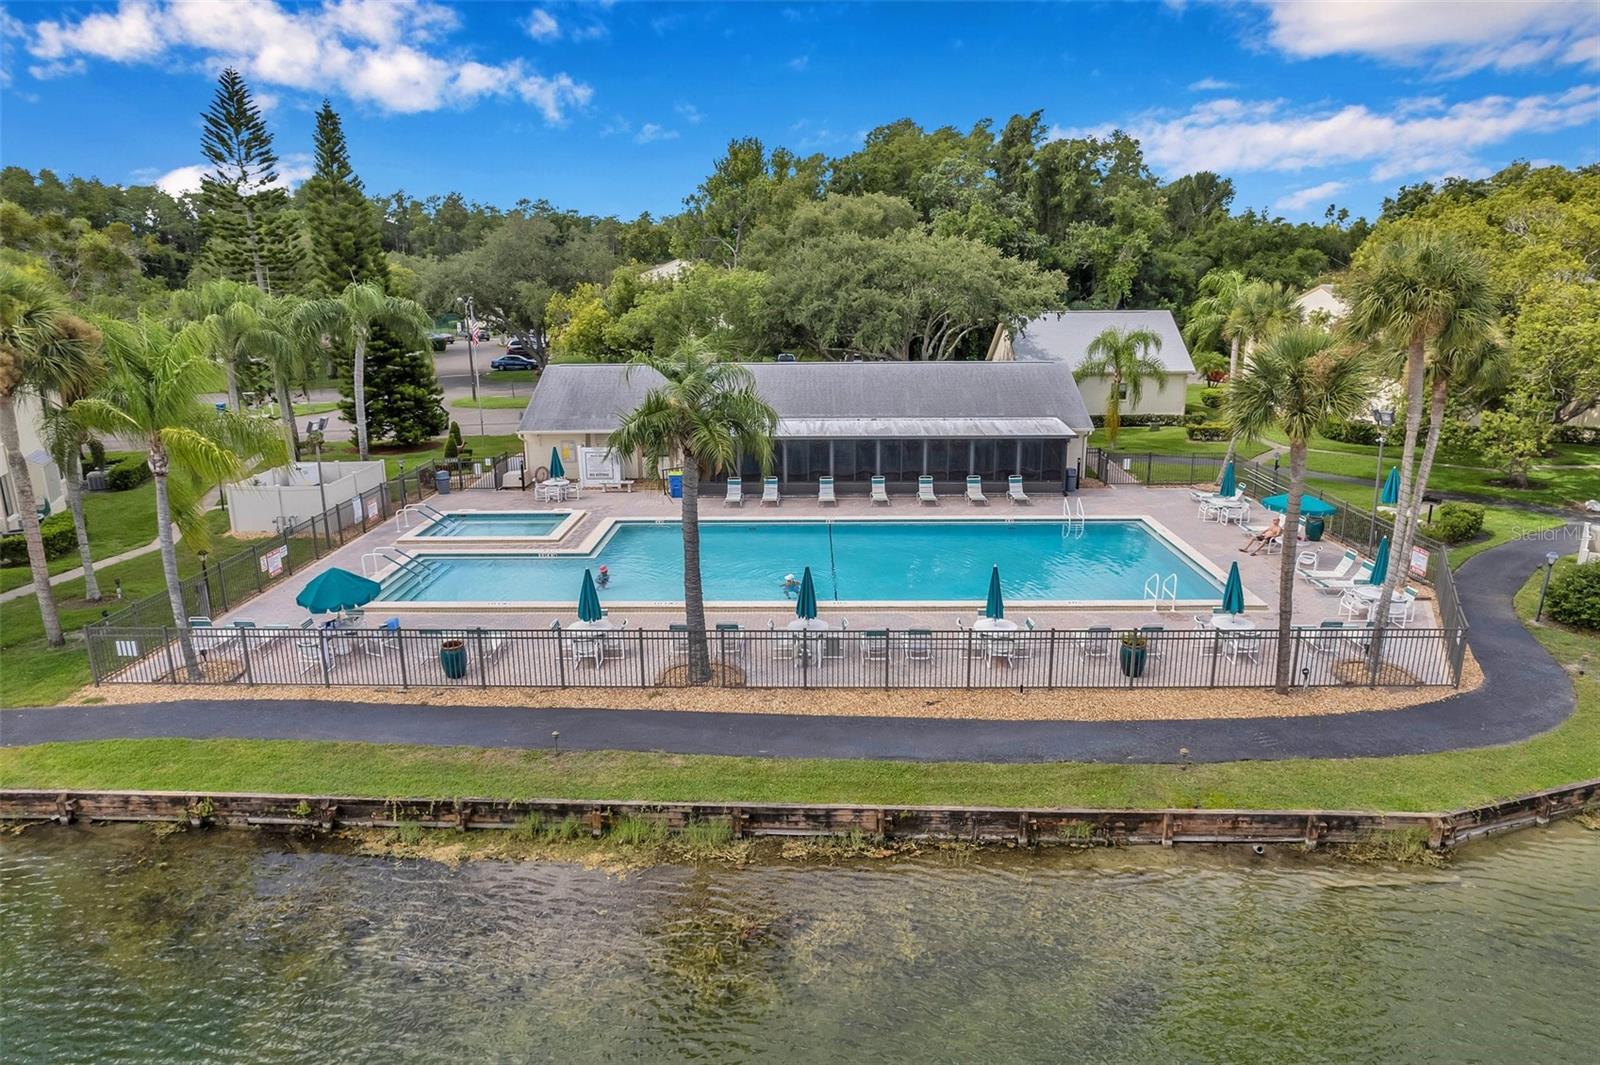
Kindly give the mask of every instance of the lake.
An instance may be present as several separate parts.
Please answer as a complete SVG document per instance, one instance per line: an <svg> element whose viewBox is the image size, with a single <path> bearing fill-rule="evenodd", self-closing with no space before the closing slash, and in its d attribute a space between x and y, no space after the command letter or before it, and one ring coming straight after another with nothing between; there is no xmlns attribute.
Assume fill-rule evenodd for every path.
<svg viewBox="0 0 1600 1065"><path fill-rule="evenodd" d="M1569 823L1472 845L1443 868L1352 865L1326 856L1148 848L1071 852L947 852L827 865L778 859L747 865L663 865L618 874L572 862L435 862L370 856L285 836L219 831L159 837L147 827L38 827L0 842L0 1037L8 1062L474 1062L481 1061L1053 1062L1592 1062L1600 1035L1600 835Z"/></svg>

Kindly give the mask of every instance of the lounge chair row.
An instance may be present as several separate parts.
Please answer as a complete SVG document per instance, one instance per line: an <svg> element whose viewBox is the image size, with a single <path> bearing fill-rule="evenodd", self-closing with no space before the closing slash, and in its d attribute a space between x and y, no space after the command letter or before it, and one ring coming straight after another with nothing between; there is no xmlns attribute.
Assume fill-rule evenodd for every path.
<svg viewBox="0 0 1600 1065"><path fill-rule="evenodd" d="M1023 477L1011 474L1007 479L1006 499L1015 504L1027 504L1031 502L1024 489ZM974 505L987 505L988 497L984 494L981 476L972 475L966 479L965 498ZM745 498L742 477L729 477L726 488L725 506L742 506ZM761 504L779 506L782 501L777 477L768 477L763 480ZM870 500L875 504L887 504L891 503L885 476L872 476L870 488ZM836 505L835 479L829 475L818 480L817 500L821 504ZM930 476L923 476L918 479L917 499L923 504L938 504L938 498L934 489L934 479Z"/></svg>

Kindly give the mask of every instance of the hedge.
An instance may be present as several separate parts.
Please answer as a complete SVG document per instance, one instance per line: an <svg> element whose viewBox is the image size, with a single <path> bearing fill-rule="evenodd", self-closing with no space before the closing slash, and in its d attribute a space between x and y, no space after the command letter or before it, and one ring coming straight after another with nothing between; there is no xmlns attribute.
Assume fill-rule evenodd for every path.
<svg viewBox="0 0 1600 1065"><path fill-rule="evenodd" d="M143 454L125 457L108 466L106 470L107 488L112 491L122 491L132 489L150 480L152 475L146 458Z"/></svg>
<svg viewBox="0 0 1600 1065"><path fill-rule="evenodd" d="M77 549L77 540L70 512L61 512L45 518L40 524L46 558L51 561ZM28 565L26 540L23 535L19 532L0 536L0 565L13 566Z"/></svg>
<svg viewBox="0 0 1600 1065"><path fill-rule="evenodd" d="M1558 443L1588 445L1595 445L1600 444L1600 427L1569 425L1555 426L1552 433L1552 440Z"/></svg>
<svg viewBox="0 0 1600 1065"><path fill-rule="evenodd" d="M1600 630L1600 562L1569 568L1551 580L1546 599L1546 610L1552 619L1576 627L1592 630Z"/></svg>
<svg viewBox="0 0 1600 1065"><path fill-rule="evenodd" d="M1126 414L1120 417L1120 427L1161 426L1169 426L1184 424L1185 415L1179 414ZM1091 423L1098 428L1104 426L1105 420L1103 415L1091 415Z"/></svg>
<svg viewBox="0 0 1600 1065"><path fill-rule="evenodd" d="M1485 507L1479 504L1455 502L1446 502L1436 509L1432 521L1422 526L1424 535L1447 544L1459 544L1475 538L1481 533L1485 517Z"/></svg>
<svg viewBox="0 0 1600 1065"><path fill-rule="evenodd" d="M1192 441L1227 441L1231 435L1231 428L1228 423L1220 422L1202 422L1188 425L1185 431L1187 438Z"/></svg>
<svg viewBox="0 0 1600 1065"><path fill-rule="evenodd" d="M1225 390L1218 388L1205 388L1200 393L1201 403L1207 408L1213 410L1220 410L1226 394Z"/></svg>

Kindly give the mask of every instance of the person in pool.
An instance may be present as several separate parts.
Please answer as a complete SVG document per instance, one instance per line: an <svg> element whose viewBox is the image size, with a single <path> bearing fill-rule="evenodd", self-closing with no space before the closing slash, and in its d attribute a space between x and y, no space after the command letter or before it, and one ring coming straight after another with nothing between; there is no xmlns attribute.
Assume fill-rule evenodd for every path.
<svg viewBox="0 0 1600 1065"><path fill-rule="evenodd" d="M788 573L783 580L782 588L783 592L787 598L797 598L800 588L800 582L793 573Z"/></svg>
<svg viewBox="0 0 1600 1065"><path fill-rule="evenodd" d="M607 566L601 565L598 570L596 581L597 588L602 589L606 588L609 584L610 580L610 575Z"/></svg>

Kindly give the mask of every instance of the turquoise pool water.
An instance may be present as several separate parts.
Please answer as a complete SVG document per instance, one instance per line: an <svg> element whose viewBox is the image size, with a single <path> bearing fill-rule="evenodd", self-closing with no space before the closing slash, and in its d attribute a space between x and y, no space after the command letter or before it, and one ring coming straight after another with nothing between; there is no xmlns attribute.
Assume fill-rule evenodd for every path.
<svg viewBox="0 0 1600 1065"><path fill-rule="evenodd" d="M783 602L782 578L811 566L819 599L832 602L983 601L991 566L999 564L1008 600L1140 600L1144 582L1153 573L1176 574L1179 599L1207 599L1219 595L1220 585L1141 521L1089 521L1080 533L1065 534L1059 522L893 522L761 521L702 524L702 570L707 601ZM584 569L606 564L612 580L600 593L603 602L682 601L682 541L678 522L621 522L594 555L561 557L424 554L421 566L387 580L381 600L428 602L575 602Z"/></svg>
<svg viewBox="0 0 1600 1065"><path fill-rule="evenodd" d="M528 537L549 535L569 516L567 511L533 513L501 513L447 512L442 519L437 519L417 532L417 536L441 538L468 537Z"/></svg>

